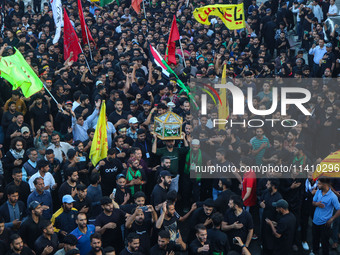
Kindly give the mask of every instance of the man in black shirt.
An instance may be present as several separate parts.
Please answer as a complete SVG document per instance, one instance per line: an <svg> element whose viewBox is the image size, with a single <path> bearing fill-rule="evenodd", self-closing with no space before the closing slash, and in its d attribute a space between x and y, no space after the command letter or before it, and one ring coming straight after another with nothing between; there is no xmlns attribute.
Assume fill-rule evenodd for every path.
<svg viewBox="0 0 340 255"><path fill-rule="evenodd" d="M272 254L275 246L275 238L272 233L272 231L269 225L265 223L265 220L268 219L275 221L277 221L277 215L276 208L272 206L272 202L273 203L283 198L278 191L279 184L279 180L275 179L268 179L266 186L267 188L261 196L260 199L260 207L263 208L261 233L263 242L263 247L264 255L268 254Z"/></svg>
<svg viewBox="0 0 340 255"><path fill-rule="evenodd" d="M66 171L67 181L64 182L60 187L58 192L59 198L61 201L64 196L64 195L68 195L75 196L76 194L76 186L79 178L77 169L74 167L68 167Z"/></svg>
<svg viewBox="0 0 340 255"><path fill-rule="evenodd" d="M172 177L171 173L169 171L165 170L162 170L159 177L159 184L156 185L153 190L151 196L151 203L154 207L156 211L160 211L160 210L162 207L162 205L166 200L167 193L171 183Z"/></svg>
<svg viewBox="0 0 340 255"><path fill-rule="evenodd" d="M130 233L127 237L127 247L124 248L120 253L120 255L138 254L142 254L139 252L138 252L140 244L140 240L138 235L135 233Z"/></svg>
<svg viewBox="0 0 340 255"><path fill-rule="evenodd" d="M222 223L222 231L228 231L227 236L228 234L229 244L231 245L231 249L236 251L241 252L242 248L240 246L233 244L232 239L235 237L240 237L242 241L248 247L252 238L253 234L253 222L252 217L249 212L243 209L243 199L239 196L232 196L229 201L229 205L230 209L226 213L224 217L224 221Z"/></svg>
<svg viewBox="0 0 340 255"><path fill-rule="evenodd" d="M129 234L130 233L136 233L139 235L140 245L140 251L143 252L147 253L150 249L150 238L151 234L152 226L157 220L157 215L152 205L147 205L149 206L143 206L142 209L140 208L142 207L137 207L134 212L127 220L125 226ZM151 212L152 218L148 217L145 217L144 211L145 212Z"/></svg>
<svg viewBox="0 0 340 255"><path fill-rule="evenodd" d="M17 234L14 234L10 236L11 243L11 247L10 251L7 252L7 255L17 254L24 255L34 255L33 251L29 248L25 246L24 245L22 238Z"/></svg>
<svg viewBox="0 0 340 255"><path fill-rule="evenodd" d="M124 169L122 164L120 160L116 159L116 149L112 148L108 150L108 154L106 159L101 160L93 171L94 172L100 171L99 172L101 176L101 184L103 196L109 196L112 192L113 190L116 186L115 179L116 181L116 176L121 173Z"/></svg>
<svg viewBox="0 0 340 255"><path fill-rule="evenodd" d="M46 220L41 223L43 232L43 234L36 240L34 245L36 254L54 254L58 249L59 243L57 235L54 231L53 224L49 221Z"/></svg>
<svg viewBox="0 0 340 255"><path fill-rule="evenodd" d="M81 183L76 186L77 193L74 198L75 199L74 206L78 211L79 212L85 213L88 217L90 215L91 207L91 201L87 196L87 188L83 183Z"/></svg>
<svg viewBox="0 0 340 255"><path fill-rule="evenodd" d="M80 115L86 120L86 118L92 114L92 109L90 103L89 96L84 94L80 96L80 104L74 111L74 112L77 116Z"/></svg>
<svg viewBox="0 0 340 255"><path fill-rule="evenodd" d="M212 222L211 217L214 211L214 209L215 205L214 202L210 197L203 202L203 207L201 207L195 210L192 217L192 222L191 226L195 226L199 224L203 224L205 227L210 228L212 227Z"/></svg>
<svg viewBox="0 0 340 255"><path fill-rule="evenodd" d="M101 199L101 203L103 210L101 214L97 216L95 223L96 228L96 232L98 232L102 235L103 247L109 246L110 245L114 247L117 252L120 252L123 248L123 242L122 238L121 225L124 224L125 220L126 213L119 209L119 205L108 197L104 197Z"/></svg>
<svg viewBox="0 0 340 255"><path fill-rule="evenodd" d="M27 202L28 195L30 194L30 188L28 183L23 181L22 180L22 169L18 168L14 168L12 172L12 175L13 181L8 184L5 189L5 194L7 194L7 190L10 186L14 186L17 188L19 195L19 200L25 203Z"/></svg>
<svg viewBox="0 0 340 255"><path fill-rule="evenodd" d="M274 253L272 254L279 255L292 254L292 249L295 229L296 221L296 217L288 210L289 206L287 201L281 199L276 202L272 203L272 206L277 208L276 209L282 216L277 223L269 219L266 219L267 224L271 227L272 232L276 239L274 247Z"/></svg>
<svg viewBox="0 0 340 255"><path fill-rule="evenodd" d="M92 248L88 255L105 255L105 252L103 251L102 244L102 238L100 233L96 232L90 236L90 243Z"/></svg>
<svg viewBox="0 0 340 255"><path fill-rule="evenodd" d="M41 95L37 95L37 96L31 107L30 106L31 127L33 131L33 136L35 136L35 134L41 126L43 126L45 122L49 121L53 121L53 119L48 107L46 104L43 104L43 96Z"/></svg>
<svg viewBox="0 0 340 255"><path fill-rule="evenodd" d="M34 249L34 243L42 233L42 224L43 220L41 216L43 211L42 207L40 203L36 201L32 201L29 205L28 211L29 209L30 214L23 222L20 227L19 232L19 233L22 238L24 242L29 248Z"/></svg>
<svg viewBox="0 0 340 255"><path fill-rule="evenodd" d="M1 123L4 130L5 135L7 130L7 129L10 124L16 121L16 115L19 113L16 110L16 103L12 101L11 100L8 104L8 111L4 112L3 114Z"/></svg>
<svg viewBox="0 0 340 255"><path fill-rule="evenodd" d="M230 199L231 195L232 196L236 194L230 190L231 186L231 181L225 178L223 178L219 180L218 185L222 190L222 192L218 194L218 196L216 200L214 202L216 210L223 214L227 211L228 207L228 203Z"/></svg>
<svg viewBox="0 0 340 255"><path fill-rule="evenodd" d="M207 230L208 237L207 237L211 244L211 250L215 255L215 253L222 254L220 253L226 254L228 253L229 247L228 242L227 235L221 231L221 226L223 219L223 215L220 213L214 213L211 218L213 223L213 228Z"/></svg>
<svg viewBox="0 0 340 255"><path fill-rule="evenodd" d="M123 111L123 101L120 99L116 99L115 104L115 111L110 114L108 118L109 121L112 122L116 129L119 125L123 124L127 124L128 123L127 118L128 114L127 113Z"/></svg>
<svg viewBox="0 0 340 255"><path fill-rule="evenodd" d="M175 241L170 241L170 234L169 232L165 230L161 230L158 235L158 239L157 244L152 247L150 251L150 255L167 255L172 253L170 252L178 252L182 250L185 250L185 248L178 244L177 245Z"/></svg>
<svg viewBox="0 0 340 255"><path fill-rule="evenodd" d="M207 229L203 224L199 224L195 226L196 234L196 238L190 245L190 254L195 255L209 255L213 254L212 251L211 247L210 242L207 238Z"/></svg>

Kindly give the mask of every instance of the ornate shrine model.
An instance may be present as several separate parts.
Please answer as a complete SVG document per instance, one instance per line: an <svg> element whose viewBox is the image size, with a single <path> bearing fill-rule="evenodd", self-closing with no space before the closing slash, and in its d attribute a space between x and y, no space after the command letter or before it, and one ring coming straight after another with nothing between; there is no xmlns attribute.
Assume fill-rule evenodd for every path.
<svg viewBox="0 0 340 255"><path fill-rule="evenodd" d="M170 108L170 111L167 112L157 117L155 117L154 124L154 133L156 133L158 138L162 140L175 140L183 139L182 134L182 128L183 118L178 115L172 112L172 109L175 105L171 102L167 104Z"/></svg>

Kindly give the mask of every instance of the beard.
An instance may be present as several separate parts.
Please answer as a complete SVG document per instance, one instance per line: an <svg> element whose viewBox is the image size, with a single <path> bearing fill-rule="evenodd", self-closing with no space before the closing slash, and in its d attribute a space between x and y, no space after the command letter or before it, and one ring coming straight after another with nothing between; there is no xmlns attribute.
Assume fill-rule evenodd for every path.
<svg viewBox="0 0 340 255"><path fill-rule="evenodd" d="M163 183L165 187L169 188L170 186L170 184L169 183L164 181Z"/></svg>

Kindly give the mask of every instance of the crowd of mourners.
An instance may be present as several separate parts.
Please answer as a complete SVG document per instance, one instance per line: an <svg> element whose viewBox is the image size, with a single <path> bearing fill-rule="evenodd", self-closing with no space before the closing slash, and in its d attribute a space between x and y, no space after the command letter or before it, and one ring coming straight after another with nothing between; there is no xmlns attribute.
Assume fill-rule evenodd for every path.
<svg viewBox="0 0 340 255"><path fill-rule="evenodd" d="M99 2L81 0L86 22L94 41L82 45L82 52L74 62L63 55L63 31L58 43L54 44L55 28L51 6L45 1L5 0L1 2L0 56L6 57L18 50L44 83L44 89L26 99L19 90L12 90L12 85L0 78L0 133L0 254L44 255L165 254L262 254L266 255L319 254L327 255L338 248L340 233L340 179L323 177L313 181L312 172L323 159L340 148L340 42L336 27L327 26L325 20L340 13L334 0L265 1L243 0L246 28L232 31L217 17L208 17L212 25L202 25L191 16L195 8L211 4L238 4L233 0L159 0L143 1L139 15L134 11L129 0L116 0L102 7ZM311 99L303 105L311 114L305 115L293 105L287 105L287 114L282 116L280 106L269 117L273 119L295 121L291 127L265 121L263 127L249 127L247 120L265 118L251 113L246 105L244 116L232 115L232 96L228 93L229 121L246 123L218 129L214 124L220 113L210 97L206 115L194 111L193 105L200 105L202 92L199 88L205 81L212 85L220 81L224 64L228 79L246 95L251 89L253 108L260 110L270 109L273 102L273 89L287 86L305 88L311 92ZM210 179L190 176L198 165L217 165L251 169L257 166L292 166L301 171L256 173L252 170ZM151 44L163 57L166 51L171 24L176 16L183 51L177 41L176 64L169 64L176 75L165 76L163 70L153 62L149 50ZM172 111L183 118L183 140L162 140L153 133L155 117ZM106 106L108 151L106 157L93 166L89 156L101 106L105 99ZM82 43L77 0L61 0ZM178 84L178 78L190 89L191 98Z"/></svg>

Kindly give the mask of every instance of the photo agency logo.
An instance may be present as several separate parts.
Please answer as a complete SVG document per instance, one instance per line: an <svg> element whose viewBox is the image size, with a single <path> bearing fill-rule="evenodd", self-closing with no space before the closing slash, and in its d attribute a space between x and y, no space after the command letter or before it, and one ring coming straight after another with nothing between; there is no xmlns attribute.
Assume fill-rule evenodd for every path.
<svg viewBox="0 0 340 255"><path fill-rule="evenodd" d="M196 87L199 87L201 92L197 98L200 101L199 116L210 115L214 112L213 108L217 108L218 118L209 118L214 128L223 125L232 127L236 125L241 125L255 128L264 126L268 122L273 127L276 122L280 122L283 127L289 128L294 127L298 124L298 120L290 117L287 109L293 109L301 114L305 116L310 116L311 112L305 107L311 99L311 92L306 88L294 86L294 81L291 79L285 81L283 86L278 87L272 86L274 82L264 79L259 79L257 85L253 84L242 84L242 87L236 86L233 82L229 81L224 84L212 84L212 80L200 80L195 83ZM279 111L281 118L273 118L273 114ZM256 116L246 119L241 119L246 113L250 116ZM213 107L208 107L209 101L214 103ZM261 88L261 92L256 94L257 88ZM268 89L265 84L268 84L269 90ZM229 115L234 117L229 119Z"/></svg>

